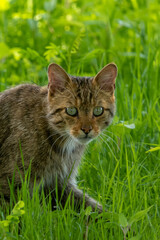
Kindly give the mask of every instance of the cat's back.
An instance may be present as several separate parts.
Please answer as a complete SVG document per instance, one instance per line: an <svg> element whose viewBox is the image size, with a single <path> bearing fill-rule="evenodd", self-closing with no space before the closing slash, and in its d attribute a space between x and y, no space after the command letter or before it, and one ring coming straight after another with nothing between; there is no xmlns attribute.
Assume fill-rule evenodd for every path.
<svg viewBox="0 0 160 240"><path fill-rule="evenodd" d="M18 103L24 103L26 98L27 100L27 104L34 101L35 100L39 97L39 94L42 88L36 85L27 84L23 84L6 90L5 91L0 93L0 108L3 109L4 105L6 106L8 104L12 104L12 107Z"/></svg>
<svg viewBox="0 0 160 240"><path fill-rule="evenodd" d="M47 90L40 87L36 85L27 84L23 84L4 91L0 93L0 119L1 123L3 119L7 115L13 114L12 115L12 119L14 116L21 117L18 115L23 113L26 114L26 112L30 112L35 111L36 107L41 105L45 98L47 93Z"/></svg>
<svg viewBox="0 0 160 240"><path fill-rule="evenodd" d="M10 89L5 91L0 94L0 158L2 158L4 154L6 155L10 150L7 146L13 146L13 150L15 145L18 141L24 141L33 142L28 139L30 135L33 139L37 130L35 126L38 128L43 120L44 112L44 108L45 100L47 96L47 89L45 89L36 85L24 84Z"/></svg>

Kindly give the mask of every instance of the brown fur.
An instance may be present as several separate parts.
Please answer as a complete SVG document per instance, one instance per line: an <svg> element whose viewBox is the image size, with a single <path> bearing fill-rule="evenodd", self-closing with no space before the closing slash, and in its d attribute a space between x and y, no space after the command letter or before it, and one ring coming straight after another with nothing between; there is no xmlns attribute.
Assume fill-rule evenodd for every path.
<svg viewBox="0 0 160 240"><path fill-rule="evenodd" d="M77 168L80 162L86 143L100 134L100 132L110 124L115 112L115 101L114 96L115 80L117 73L116 65L111 63L103 68L95 77L90 78L69 76L61 67L56 64L51 64L48 69L48 76L49 82L48 87L42 87L27 84L18 86L8 90L0 94L0 190L5 199L10 199L10 191L8 181L12 181L13 174L15 173L15 177L14 182L15 188L21 186L20 174L24 178L24 168L27 169L31 161L31 168L30 191L32 192L35 176L37 183L43 181L44 191L55 190L56 178L58 183L58 190L61 194L65 181L66 185L61 203L63 207L70 192L74 197L75 204L81 204L83 200L83 192L76 187L76 180ZM102 212L102 206L91 198L86 193L85 198L85 206L92 205L93 211L97 207ZM96 117L92 114L95 106L100 106L104 108L104 113L100 116ZM66 107L75 107L79 110L77 116L71 116L66 113ZM23 153L24 166L23 166L22 155Z"/></svg>

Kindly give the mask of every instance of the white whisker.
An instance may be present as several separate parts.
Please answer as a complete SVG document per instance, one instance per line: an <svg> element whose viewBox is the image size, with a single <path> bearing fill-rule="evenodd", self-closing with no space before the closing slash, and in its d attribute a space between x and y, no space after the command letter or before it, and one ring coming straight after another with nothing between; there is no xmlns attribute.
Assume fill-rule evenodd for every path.
<svg viewBox="0 0 160 240"><path fill-rule="evenodd" d="M101 133L101 135L112 141L119 150L119 147L116 141L111 137L103 133Z"/></svg>
<svg viewBox="0 0 160 240"><path fill-rule="evenodd" d="M50 150L49 156L51 157L53 147L57 141L61 138L62 138L62 140L58 145L59 147L60 143L64 140L64 137L68 134L65 133L63 134L62 134L57 138L56 139L53 143Z"/></svg>
<svg viewBox="0 0 160 240"><path fill-rule="evenodd" d="M114 133L110 131L107 130L109 129L105 129L103 132L105 135L106 132L113 135L118 138L118 136Z"/></svg>
<svg viewBox="0 0 160 240"><path fill-rule="evenodd" d="M98 136L101 138L102 142L106 144L112 154L116 160L117 160L117 159L110 146L109 143L104 140L102 136Z"/></svg>
<svg viewBox="0 0 160 240"><path fill-rule="evenodd" d="M43 141L42 144L43 144L50 138L56 135L61 135L65 133L64 131L60 131L58 132L54 132L54 134L52 134Z"/></svg>

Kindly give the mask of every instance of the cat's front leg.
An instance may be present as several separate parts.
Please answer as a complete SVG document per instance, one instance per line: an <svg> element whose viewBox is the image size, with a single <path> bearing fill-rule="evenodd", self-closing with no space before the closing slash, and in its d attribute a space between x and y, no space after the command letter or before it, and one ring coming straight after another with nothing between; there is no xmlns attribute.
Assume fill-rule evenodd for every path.
<svg viewBox="0 0 160 240"><path fill-rule="evenodd" d="M85 208L89 206L93 207L92 208L92 211L96 211L97 210L100 214L102 211L102 205L98 203L95 199L91 198L88 194L84 194L82 190L78 189L77 186L71 183L67 183L67 185L63 193L63 195L61 199L61 203L63 207L64 206L69 196L70 198L70 203L72 204L74 200L74 204L75 208L80 208L83 204L84 203Z"/></svg>

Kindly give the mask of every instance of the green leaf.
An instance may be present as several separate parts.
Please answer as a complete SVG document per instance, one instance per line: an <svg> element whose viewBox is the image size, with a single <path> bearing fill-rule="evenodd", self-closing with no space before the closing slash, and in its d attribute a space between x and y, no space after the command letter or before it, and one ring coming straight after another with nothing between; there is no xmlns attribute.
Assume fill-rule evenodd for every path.
<svg viewBox="0 0 160 240"><path fill-rule="evenodd" d="M0 221L0 227L8 227L10 222L7 220L2 220L4 221Z"/></svg>
<svg viewBox="0 0 160 240"><path fill-rule="evenodd" d="M15 209L19 209L24 208L24 202L22 201L20 201L14 206L13 211Z"/></svg>
<svg viewBox="0 0 160 240"><path fill-rule="evenodd" d="M107 225L111 225L109 224L113 225L113 222L118 224L119 222L119 214L111 212L104 212L100 214L97 215L99 216L96 216L96 219L104 217L102 218L105 219L107 221Z"/></svg>
<svg viewBox="0 0 160 240"><path fill-rule="evenodd" d="M14 207L12 211L10 216L14 217L12 216L18 217L22 216L25 212L22 208L24 208L24 202L23 201L19 201Z"/></svg>
<svg viewBox="0 0 160 240"><path fill-rule="evenodd" d="M19 221L19 217L18 216L10 215L6 217L8 218L7 219L9 224L12 223L18 223Z"/></svg>
<svg viewBox="0 0 160 240"><path fill-rule="evenodd" d="M86 29L82 28L77 35L74 41L73 42L70 50L71 54L74 54L78 52L80 44L85 35L85 30Z"/></svg>
<svg viewBox="0 0 160 240"><path fill-rule="evenodd" d="M152 207L152 206L144 210L142 210L138 212L132 217L131 217L129 221L129 225L131 225L135 222L139 221L144 218L144 217L147 213Z"/></svg>
<svg viewBox="0 0 160 240"><path fill-rule="evenodd" d="M88 206L85 211L85 215L88 216L90 215L92 211L92 207L90 206Z"/></svg>
<svg viewBox="0 0 160 240"><path fill-rule="evenodd" d="M146 153L156 151L160 150L160 146L152 148L150 150L146 151Z"/></svg>
<svg viewBox="0 0 160 240"><path fill-rule="evenodd" d="M112 130L115 131L117 136L121 137L120 136L125 132L126 134L131 132L129 131L131 131L136 128L137 123L137 121L135 126L135 123L129 123L134 120L132 120L132 119L128 121L119 121L118 117L117 119L116 117L115 119L112 126L110 127L114 129Z"/></svg>
<svg viewBox="0 0 160 240"><path fill-rule="evenodd" d="M124 228L128 226L128 222L126 217L125 217L123 213L120 213L119 216L119 224Z"/></svg>
<svg viewBox="0 0 160 240"><path fill-rule="evenodd" d="M131 124L124 124L125 127L131 129L135 129L135 124L133 123Z"/></svg>
<svg viewBox="0 0 160 240"><path fill-rule="evenodd" d="M138 240L142 237L141 236L139 233L138 235L131 238L128 239L130 240Z"/></svg>
<svg viewBox="0 0 160 240"><path fill-rule="evenodd" d="M49 61L51 61L51 60L55 62L60 64L61 63L60 52L61 50L59 46L53 43L49 43L51 44L48 46L46 46L46 50L47 49L44 53L45 58Z"/></svg>
<svg viewBox="0 0 160 240"><path fill-rule="evenodd" d="M118 223L119 221L119 214L110 212L104 212L103 215L103 217L110 221L112 221Z"/></svg>
<svg viewBox="0 0 160 240"><path fill-rule="evenodd" d="M121 121L121 122L116 125L116 126L123 127L123 126L129 129L135 129L135 124L134 123L130 124L127 122L125 122Z"/></svg>
<svg viewBox="0 0 160 240"><path fill-rule="evenodd" d="M12 211L12 215L17 216L21 216L26 212L24 210L14 209Z"/></svg>

